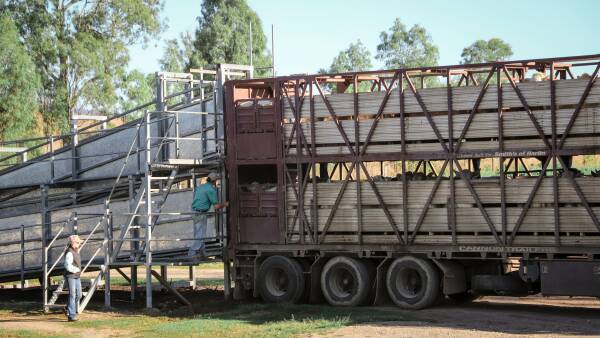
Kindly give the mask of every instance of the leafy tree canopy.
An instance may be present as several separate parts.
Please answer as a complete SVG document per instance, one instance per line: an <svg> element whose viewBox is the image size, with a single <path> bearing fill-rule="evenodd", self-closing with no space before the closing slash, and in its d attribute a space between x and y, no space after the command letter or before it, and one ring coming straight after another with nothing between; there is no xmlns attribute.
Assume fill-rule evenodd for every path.
<svg viewBox="0 0 600 338"><path fill-rule="evenodd" d="M212 64L221 63L250 64L249 55L250 22L252 26L252 47L253 65L257 68L263 68L271 66L270 58L266 48L267 40L263 32L260 18L248 5L245 0L204 0L202 6L201 14L198 20L198 26L193 44L194 48L189 64L192 67L201 67ZM268 70L263 70L256 73L263 74L268 73Z"/></svg>
<svg viewBox="0 0 600 338"><path fill-rule="evenodd" d="M172 72L186 72L193 53L193 36L188 32L180 35L180 39L171 39L166 41L166 45L163 51L163 55L159 62L161 70Z"/></svg>
<svg viewBox="0 0 600 338"><path fill-rule="evenodd" d="M121 105L124 110L129 110L141 105L151 102L155 100L155 95L156 87L155 83L156 79L154 74L145 74L137 70L133 70L127 74L124 80L124 85L121 89L122 93L121 99ZM141 117L141 112L134 116L131 117ZM151 106L145 109L151 110L155 108Z"/></svg>
<svg viewBox="0 0 600 338"><path fill-rule="evenodd" d="M163 29L158 15L163 7L162 0L122 0L100 1L72 0L0 0L0 9L6 9L12 15L21 36L29 53L33 59L42 83L38 96L46 134L67 130L69 116L74 113L91 110L99 114L105 114L117 108L119 101L119 89L123 87L127 76L126 70L129 60L128 46L139 42L146 43Z"/></svg>
<svg viewBox="0 0 600 338"><path fill-rule="evenodd" d="M469 46L463 49L461 56L462 58L461 63L464 64L483 63L488 62L508 60L513 54L511 46L500 38L492 38L486 41L484 40L478 40Z"/></svg>
<svg viewBox="0 0 600 338"><path fill-rule="evenodd" d="M351 43L348 48L340 52L333 60L329 70L330 73L337 73L357 71L364 71L372 69L371 54L364 44L359 40L355 43Z"/></svg>
<svg viewBox="0 0 600 338"><path fill-rule="evenodd" d="M8 13L0 12L0 54L0 101L0 140L5 140L19 138L27 135L34 124L38 106L37 101L37 92L40 86L39 78L35 70L35 66L25 47L20 40L17 28Z"/></svg>
<svg viewBox="0 0 600 338"><path fill-rule="evenodd" d="M438 64L439 54L438 48L434 45L432 40L425 28L419 25L415 25L407 31L406 26L401 22L399 18L396 18L393 25L388 31L381 32L380 37L381 42L377 47L377 51L376 58L384 62L386 68L408 68L417 67L434 66Z"/></svg>

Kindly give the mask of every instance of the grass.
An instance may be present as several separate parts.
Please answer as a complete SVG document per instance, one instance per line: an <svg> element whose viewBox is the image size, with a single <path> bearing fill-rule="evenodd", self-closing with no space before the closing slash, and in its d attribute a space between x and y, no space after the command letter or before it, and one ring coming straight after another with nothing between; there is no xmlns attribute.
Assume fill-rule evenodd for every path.
<svg viewBox="0 0 600 338"><path fill-rule="evenodd" d="M209 287L223 286L223 279L197 278L196 282L198 286ZM111 277L111 284L113 285L126 286L130 285L129 282L119 275L118 277ZM145 277L143 278L138 278L138 287L145 286ZM180 281L187 281L187 279L173 279L169 278L169 281L173 282ZM153 284L159 285L159 282L153 278Z"/></svg>
<svg viewBox="0 0 600 338"><path fill-rule="evenodd" d="M193 318L177 319L162 317L142 317L136 316L74 323L74 326L82 328L108 328L129 330L135 330L136 335L147 337L179 336L212 337L290 337L303 333L330 330L357 323L381 321L413 320L409 316L401 312L382 309L366 308L335 308L327 306L301 305L246 304L234 306L228 311L199 315Z"/></svg>
<svg viewBox="0 0 600 338"><path fill-rule="evenodd" d="M67 338L73 336L67 335L62 335L43 333L39 333L35 331L29 330L19 329L21 330L4 330L0 332L0 338L9 338L7 337L14 338Z"/></svg>

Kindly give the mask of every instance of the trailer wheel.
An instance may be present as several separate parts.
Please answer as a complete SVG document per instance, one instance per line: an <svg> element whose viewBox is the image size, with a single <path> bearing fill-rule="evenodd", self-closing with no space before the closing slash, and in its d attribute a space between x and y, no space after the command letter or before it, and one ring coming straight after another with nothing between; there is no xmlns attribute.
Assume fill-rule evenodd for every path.
<svg viewBox="0 0 600 338"><path fill-rule="evenodd" d="M287 257L281 256L271 256L262 263L258 271L258 290L261 297L265 302L274 303L297 303L302 297L305 287L304 275L302 268L298 262Z"/></svg>
<svg viewBox="0 0 600 338"><path fill-rule="evenodd" d="M440 294L440 276L438 271L430 261L410 256L404 256L393 261L388 269L386 281L389 296L397 306L407 309L422 309L432 305L436 300Z"/></svg>
<svg viewBox="0 0 600 338"><path fill-rule="evenodd" d="M371 277L366 265L362 261L348 257L338 256L329 260L323 268L321 276L321 286L323 294L329 304L336 306L357 306L363 304L369 296L369 291L371 284Z"/></svg>

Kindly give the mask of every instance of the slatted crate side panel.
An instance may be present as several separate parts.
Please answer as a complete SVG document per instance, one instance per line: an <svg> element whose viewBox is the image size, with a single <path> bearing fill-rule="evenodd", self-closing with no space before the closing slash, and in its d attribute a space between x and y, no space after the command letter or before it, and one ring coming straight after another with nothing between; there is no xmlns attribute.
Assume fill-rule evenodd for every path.
<svg viewBox="0 0 600 338"><path fill-rule="evenodd" d="M545 148L544 144L527 113L522 112L505 112L505 118L503 124L505 137L527 137L531 139L505 140L504 147L508 150L523 149L529 147L534 149ZM498 123L496 113L476 113L468 129L465 137L466 141L462 146L462 150L492 150L498 148L498 142L490 140L497 138ZM579 135L599 134L600 130L600 108L586 108L581 111L569 133L566 143L566 147L579 147L591 144L598 141L598 137L587 136L575 137ZM407 143L408 152L427 151L441 151L442 147L439 143L433 129L425 117L420 116L406 118L406 142L426 141L431 143ZM316 139L319 154L351 154L345 146L343 138L333 121L318 121L315 123ZM401 138L399 118L384 118L379 123L374 131L371 142L400 142ZM549 111L537 111L534 115L547 136L551 137L551 120ZM565 129L572 115L572 110L559 110L557 117L557 131L560 135ZM454 116L454 134L457 138L461 135L468 116L462 114ZM360 141L364 143L373 123L373 120L359 120ZM443 138L448 137L447 120L446 116L435 116L434 121ZM340 121L350 142L354 145L354 121L346 120ZM400 151L401 147L397 144L384 145L380 144L376 151L389 152ZM302 123L307 142L311 142L311 131L309 123ZM289 137L293 128L293 124L284 124L285 133ZM489 137L490 141L470 141L469 139L484 139ZM374 145L370 145L367 152L373 154ZM297 139L293 138L290 144L295 145ZM330 146L337 143L341 146Z"/></svg>
<svg viewBox="0 0 600 338"><path fill-rule="evenodd" d="M590 79L576 79L574 80L560 80L556 81L556 101L557 105L573 105L578 104ZM600 103L600 86L597 80L592 87L590 92L585 102L587 104L596 104Z"/></svg>
<svg viewBox="0 0 600 338"><path fill-rule="evenodd" d="M516 179L507 179L505 185L506 204L525 204L535 184L537 177L520 177ZM500 204L500 190L499 179L491 178L472 180L472 186L483 204ZM409 181L408 199L410 208L424 205L435 183L434 179L424 181ZM402 206L402 181L388 181L386 182L374 182L385 204ZM318 206L323 209L332 207L341 188L342 182L334 182L330 183L317 183ZM600 178L592 177L581 177L576 179L588 203L600 203ZM554 201L552 176L544 177L533 199L533 206L540 204L552 204ZM559 177L559 202L564 203L580 204L581 200L572 186L569 179L565 177ZM463 179L456 179L455 184L455 199L457 205L475 205L475 200ZM432 200L432 205L446 205L450 196L450 181L443 178ZM364 181L361 184L361 200L363 205L379 206L375 193L368 182ZM355 207L357 203L356 196L356 182L349 182L340 204L342 206ZM288 187L287 198L288 206L295 207L298 203L291 187ZM304 197L305 206L312 205L312 186L310 183Z"/></svg>
<svg viewBox="0 0 600 338"><path fill-rule="evenodd" d="M550 81L526 82L517 84L527 102L530 107L550 107ZM578 103L589 80L583 79L579 80L556 80L556 105L574 105ZM454 111L471 111L483 86L456 87L452 88L453 106ZM447 90L444 86L440 88L433 88L417 89L423 100L428 111L435 112L447 111ZM354 93L343 93L326 96L338 116L350 116L354 114ZM376 114L386 92L371 92L369 93L359 93L359 114ZM503 108L522 108L523 104L510 84L502 83ZM479 109L497 109L497 89L495 85L490 85L480 102ZM424 112L412 91L407 89L404 93L405 110L407 114ZM400 113L399 102L397 89L394 90L386 105L384 113ZM315 96L315 116L320 118L331 116L321 96ZM600 85L595 83L585 104L600 104ZM293 117L288 101L284 99L284 117L289 118ZM307 101L304 108L308 107Z"/></svg>

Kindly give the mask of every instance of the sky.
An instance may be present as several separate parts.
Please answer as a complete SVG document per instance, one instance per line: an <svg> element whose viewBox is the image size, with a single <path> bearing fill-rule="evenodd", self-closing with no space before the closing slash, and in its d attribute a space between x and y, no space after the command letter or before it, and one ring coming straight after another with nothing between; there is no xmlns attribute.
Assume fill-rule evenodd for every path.
<svg viewBox="0 0 600 338"><path fill-rule="evenodd" d="M512 60L523 59L581 55L600 53L600 1L588 0L557 1L553 0L540 1L514 0L501 1L473 0L454 1L434 0L403 1L371 0L304 0L300 1L248 0L249 5L261 18L264 32L271 47L271 24L275 32L275 64L278 75L313 73L322 68L328 68L333 58L350 44L359 39L366 45L374 57L381 32L390 28L395 18L399 18L409 28L415 24L425 27L438 47L440 55L439 65L459 64L462 49L479 39L501 38L511 45L514 53ZM149 73L159 70L158 61L162 55L165 41L179 36L183 32L196 30L202 0L165 0L163 16L169 26L155 41L147 46L135 45L130 48L131 54L130 67ZM373 58L375 69L383 68L382 64Z"/></svg>

